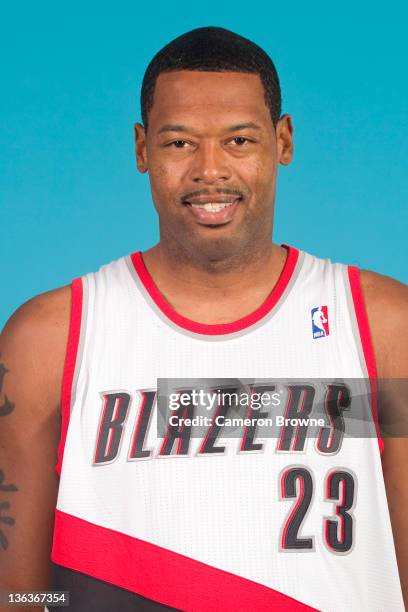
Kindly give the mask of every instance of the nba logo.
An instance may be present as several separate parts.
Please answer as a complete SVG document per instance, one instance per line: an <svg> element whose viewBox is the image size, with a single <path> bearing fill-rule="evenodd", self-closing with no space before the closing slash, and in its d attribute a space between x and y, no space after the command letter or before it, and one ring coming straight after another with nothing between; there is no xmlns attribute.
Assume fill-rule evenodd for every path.
<svg viewBox="0 0 408 612"><path fill-rule="evenodd" d="M312 331L314 340L315 339L328 336L329 334L328 311L327 306L319 306L311 310L312 326Z"/></svg>

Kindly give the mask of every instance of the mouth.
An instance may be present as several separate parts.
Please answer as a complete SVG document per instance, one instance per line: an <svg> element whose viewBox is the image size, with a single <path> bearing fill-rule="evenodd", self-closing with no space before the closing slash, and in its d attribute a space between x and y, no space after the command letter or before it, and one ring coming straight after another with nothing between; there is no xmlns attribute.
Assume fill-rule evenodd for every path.
<svg viewBox="0 0 408 612"><path fill-rule="evenodd" d="M243 199L241 196L237 197L212 197L211 200L208 196L204 199L199 197L193 198L189 201L185 201L184 203L198 222L203 225L224 225L231 221L238 205Z"/></svg>

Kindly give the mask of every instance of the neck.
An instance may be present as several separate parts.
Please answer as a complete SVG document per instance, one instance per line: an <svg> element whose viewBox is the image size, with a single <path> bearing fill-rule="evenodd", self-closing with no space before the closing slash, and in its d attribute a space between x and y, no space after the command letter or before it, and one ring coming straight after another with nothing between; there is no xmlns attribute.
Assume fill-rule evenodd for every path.
<svg viewBox="0 0 408 612"><path fill-rule="evenodd" d="M166 299L175 310L187 317L205 323L212 323L233 321L251 312L261 305L276 284L285 262L287 253L285 249L269 241L260 248L259 243L256 249L243 249L227 257L215 259L189 255L179 249L166 248L166 243L162 241L143 254L144 262L157 286Z"/></svg>

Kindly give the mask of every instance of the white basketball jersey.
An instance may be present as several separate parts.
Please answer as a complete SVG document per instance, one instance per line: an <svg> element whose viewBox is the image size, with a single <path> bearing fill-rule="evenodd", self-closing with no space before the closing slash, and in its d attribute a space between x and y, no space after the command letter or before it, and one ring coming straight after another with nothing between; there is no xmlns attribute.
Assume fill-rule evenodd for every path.
<svg viewBox="0 0 408 612"><path fill-rule="evenodd" d="M360 407L371 415L371 435L337 435L331 425L347 405L343 397L350 379L375 386L375 366L357 268L317 258L289 246L285 266L271 294L257 310L237 321L224 324L200 324L175 312L152 281L139 252L112 262L72 282L71 328L63 384L63 427L59 452L60 485L56 513L52 559L55 563L125 592L173 609L191 611L301 610L398 612L404 609L381 464L381 440L377 437L375 395L359 394ZM173 428L161 419L159 411L169 400L165 392L175 382L188 395L184 404L180 392L170 413L193 418L197 413L192 390L209 381L214 395L206 391L213 410L207 406L197 436L194 423ZM234 426L232 436L223 428L233 411L220 400L224 388L237 393L237 380L250 392L246 421ZM273 436L254 419L254 391L270 400L275 392L276 405L262 405L258 418L269 419ZM318 436L307 436L307 426L317 404L326 409L326 421L315 422ZM297 422L294 414L308 419Z"/></svg>

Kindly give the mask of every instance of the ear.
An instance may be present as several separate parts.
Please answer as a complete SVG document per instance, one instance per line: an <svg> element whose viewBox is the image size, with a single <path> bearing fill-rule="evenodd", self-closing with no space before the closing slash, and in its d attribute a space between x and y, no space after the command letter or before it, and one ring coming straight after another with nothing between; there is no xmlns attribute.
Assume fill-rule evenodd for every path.
<svg viewBox="0 0 408 612"><path fill-rule="evenodd" d="M138 123L135 123L134 128L135 147L137 167L139 171L143 173L148 170L147 156L146 137L146 131L142 124Z"/></svg>
<svg viewBox="0 0 408 612"><path fill-rule="evenodd" d="M294 148L293 143L293 126L291 118L288 114L283 114L277 123L276 130L278 161L283 165L288 165L292 161Z"/></svg>

